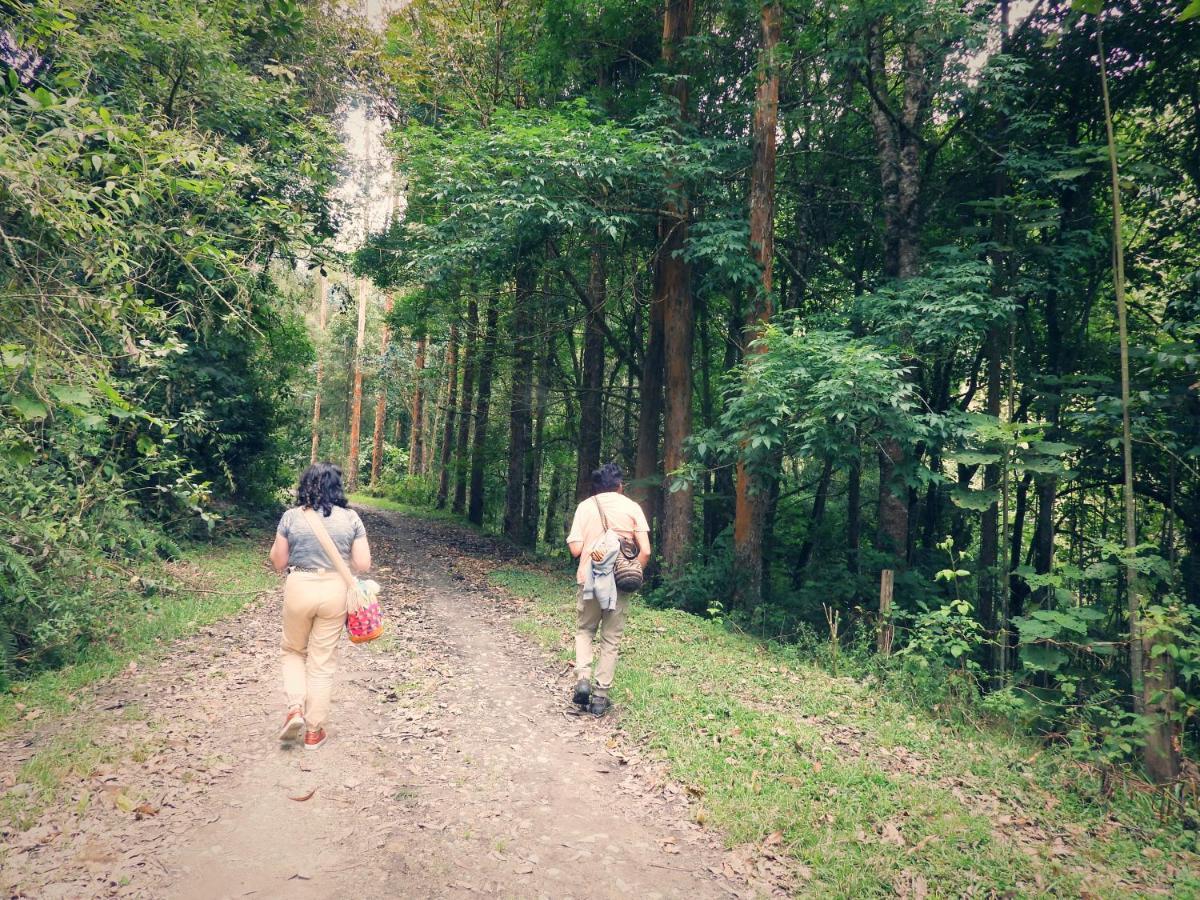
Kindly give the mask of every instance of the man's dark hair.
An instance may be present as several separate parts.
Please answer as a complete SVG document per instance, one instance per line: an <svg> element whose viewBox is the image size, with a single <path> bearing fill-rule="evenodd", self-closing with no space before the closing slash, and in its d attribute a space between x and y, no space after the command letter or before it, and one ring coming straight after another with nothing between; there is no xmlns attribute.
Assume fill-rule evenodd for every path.
<svg viewBox="0 0 1200 900"><path fill-rule="evenodd" d="M614 462L610 462L593 471L591 475L593 494L614 491L623 484L623 474L619 465Z"/></svg>
<svg viewBox="0 0 1200 900"><path fill-rule="evenodd" d="M321 511L325 517L330 515L333 506L348 507L348 502L343 489L341 469L336 464L325 462L310 465L301 476L297 492L298 505Z"/></svg>

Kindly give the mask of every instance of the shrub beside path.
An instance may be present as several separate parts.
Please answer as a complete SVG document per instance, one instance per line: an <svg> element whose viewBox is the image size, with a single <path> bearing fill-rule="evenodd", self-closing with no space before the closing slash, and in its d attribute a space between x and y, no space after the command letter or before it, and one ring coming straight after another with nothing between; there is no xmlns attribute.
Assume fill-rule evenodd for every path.
<svg viewBox="0 0 1200 900"><path fill-rule="evenodd" d="M0 784L9 789L0 810L0 891L10 897L519 897L706 898L780 894L785 876L749 882L728 870L719 836L694 824L685 794L620 738L618 719L595 720L565 716L565 679L561 666L511 628L518 604L486 584L487 561L509 551L462 528L363 510L391 612L389 635L370 646L343 646L329 743L318 752L280 748L274 738L281 714L277 663L279 589L261 596L241 614L178 642L165 660L98 686L84 714L0 737ZM68 770L54 801L29 821L19 821L30 776L45 761Z"/></svg>

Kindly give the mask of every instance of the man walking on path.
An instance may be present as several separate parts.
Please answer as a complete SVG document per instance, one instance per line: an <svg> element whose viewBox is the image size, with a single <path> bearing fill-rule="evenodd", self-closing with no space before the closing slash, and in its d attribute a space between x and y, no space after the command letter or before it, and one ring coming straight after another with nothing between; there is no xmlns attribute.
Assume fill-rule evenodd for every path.
<svg viewBox="0 0 1200 900"><path fill-rule="evenodd" d="M617 590L612 580L612 568L616 550L603 544L610 531L637 543L641 567L647 566L651 552L648 523L640 506L624 495L623 474L618 464L609 463L592 472L592 495L577 506L567 542L572 555L579 558L577 581L576 685L573 702L597 717L603 716L609 708L608 694L615 672L619 644L628 612L629 593ZM592 684L593 644L598 628L600 632L600 655Z"/></svg>

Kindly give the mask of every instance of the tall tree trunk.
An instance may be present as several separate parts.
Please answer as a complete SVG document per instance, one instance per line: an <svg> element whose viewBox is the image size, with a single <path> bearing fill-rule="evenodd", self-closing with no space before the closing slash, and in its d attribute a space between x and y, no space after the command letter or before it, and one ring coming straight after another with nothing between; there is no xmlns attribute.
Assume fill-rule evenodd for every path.
<svg viewBox="0 0 1200 900"><path fill-rule="evenodd" d="M390 330L385 317L381 330L381 336L379 384L377 388L375 413L374 417L373 440L370 484L373 488L378 482L382 465L383 437L386 419L387 397L387 380L384 368L389 346ZM393 299L389 294L385 299L385 312L390 313L393 307Z"/></svg>
<svg viewBox="0 0 1200 900"><path fill-rule="evenodd" d="M999 634L996 612L999 577L999 506L994 504L982 513L980 529L978 617L988 631ZM992 195L996 208L991 217L991 234L994 247L991 253L992 274L990 288L991 295L999 301L1008 291L1007 253L1002 249L1008 242L1008 216L998 208L1011 191L1006 158L1001 158L994 173ZM1000 322L994 322L987 330L984 349L986 361L986 388L985 413L996 419L1000 418L1003 387L1002 362L1005 330ZM1000 52L1007 52L1009 30L1009 0L1000 0ZM1001 473L998 463L984 467L984 487L986 491L998 491ZM1007 148L1006 119L1002 109L998 115L996 146Z"/></svg>
<svg viewBox="0 0 1200 900"><path fill-rule="evenodd" d="M861 528L861 462L856 458L847 469L847 517L846 540L847 568L850 573L857 575L860 570Z"/></svg>
<svg viewBox="0 0 1200 900"><path fill-rule="evenodd" d="M664 328L664 414L663 451L665 472L669 473L682 467L685 460L684 445L691 433L692 405L692 350L694 319L690 266L684 257L691 205L682 184L671 185L658 225L659 249L657 260L656 297L662 301ZM669 91L677 103L679 120L687 121L689 108L689 91L687 77L678 55L681 44L692 32L695 0L667 0L664 18L662 57L665 70L672 76ZM693 492L689 484L665 491L663 502L662 556L667 574L680 572L690 559L693 527Z"/></svg>
<svg viewBox="0 0 1200 900"><path fill-rule="evenodd" d="M321 352L322 348L318 343L315 379L315 387L311 436L310 464L315 464L318 458L319 446L319 434L321 413L323 370L323 362ZM326 327L328 308L328 283L325 275L318 273L317 280L317 288L319 301L318 324L318 334L323 337Z"/></svg>
<svg viewBox="0 0 1200 900"><path fill-rule="evenodd" d="M1150 718L1143 753L1144 764L1152 779L1159 783L1171 781L1178 777L1180 765L1177 730L1174 720L1173 676L1169 654L1154 655L1155 639L1147 636L1141 617L1138 578L1133 560L1137 544L1130 408L1129 346L1125 286L1122 211L1118 159L1115 141L1101 20L1096 17L1096 36L1111 180L1112 217L1113 278L1118 324L1122 413L1123 499L1125 549L1129 557L1126 573L1130 635L1130 666L1135 708Z"/></svg>
<svg viewBox="0 0 1200 900"><path fill-rule="evenodd" d="M368 293L366 280L360 278L358 282L358 312L354 365L346 478L345 483L348 490L352 491L357 489L358 485L362 408L363 354L365 338Z"/></svg>
<svg viewBox="0 0 1200 900"><path fill-rule="evenodd" d="M560 467L555 465L552 470L547 501L547 512L543 540L549 547L559 546L563 536L556 527L559 515L558 510L563 479Z"/></svg>
<svg viewBox="0 0 1200 900"><path fill-rule="evenodd" d="M536 545L540 515L539 507L541 475L544 457L544 444L545 424L554 345L553 334L544 334L545 349L540 358L534 390L534 417L532 450L527 459L524 480L524 508L523 517L529 532L531 545ZM545 314L539 317L540 329L545 331ZM542 310L546 308L543 301Z"/></svg>
<svg viewBox="0 0 1200 900"><path fill-rule="evenodd" d="M868 28L867 77L873 85L871 119L874 128L880 169L884 216L884 276L902 280L916 275L919 267L919 239L921 175L921 134L928 115L930 91L926 53L919 32L906 34L900 50L901 98L897 109L891 109L886 87L892 80L884 45L882 21L877 20ZM904 562L908 545L909 515L906 489L896 483L896 473L906 462L904 449L896 438L887 435L881 440L879 456L878 543L880 550L894 557L893 567ZM901 335L900 344L907 344L907 335Z"/></svg>
<svg viewBox="0 0 1200 900"><path fill-rule="evenodd" d="M431 402L425 402L426 420L424 448L422 456L421 475L430 475L433 471L434 462L438 457L439 451L439 438L441 433L445 395L447 385L440 379Z"/></svg>
<svg viewBox="0 0 1200 900"><path fill-rule="evenodd" d="M712 503L712 521L710 527L714 536L723 533L732 522L735 502L734 470L727 466L722 466L715 471L713 477L713 491L716 497ZM732 372L742 361L742 351L741 328L743 320L741 293L735 289L730 295L730 307L726 333L723 360L723 371Z"/></svg>
<svg viewBox="0 0 1200 900"><path fill-rule="evenodd" d="M657 266L655 266L655 288L649 307L646 351L643 357L635 466L634 470L635 482L630 489L630 494L641 505L652 528L660 516L662 485L662 471L660 467L659 442L663 407L664 343L663 303L657 289Z"/></svg>
<svg viewBox="0 0 1200 900"><path fill-rule="evenodd" d="M579 445L576 485L576 500L581 501L591 494L591 473L599 466L602 440L602 404L604 392L604 309L607 291L607 280L605 250L598 235L593 238L590 260L590 272L588 293L589 307L586 318L580 391Z"/></svg>
<svg viewBox="0 0 1200 900"><path fill-rule="evenodd" d="M484 516L484 471L491 386L496 355L497 327L499 310L497 298L492 294L487 300L486 323L479 360L478 391L476 402L468 504L468 520L475 524L482 525Z"/></svg>
<svg viewBox="0 0 1200 900"><path fill-rule="evenodd" d="M446 353L446 365L448 376L448 392L440 458L439 483L436 498L436 509L445 509L449 495L450 479L454 452L457 408L458 366L458 349L459 335L457 322L452 321Z"/></svg>
<svg viewBox="0 0 1200 900"><path fill-rule="evenodd" d="M812 509L809 519L807 533L799 551L792 577L793 585L797 589L802 586L815 547L817 534L823 520L833 473L833 458L826 458L815 492Z"/></svg>
<svg viewBox="0 0 1200 900"><path fill-rule="evenodd" d="M525 518L524 492L527 458L532 455L532 383L535 354L532 346L531 323L536 271L530 260L522 258L518 263L515 275L515 303L512 320L512 345L514 352L510 404L510 420L507 475L503 529L506 536L516 544L524 546L532 543L533 529L527 525Z"/></svg>
<svg viewBox="0 0 1200 900"><path fill-rule="evenodd" d="M779 2L767 2L761 6L761 41L758 80L752 127L753 155L751 173L749 218L751 249L762 275L759 290L747 309L745 335L748 353L761 354L765 349L753 343L762 335L773 313L773 281L776 139L778 116L779 76L775 56L781 29L781 8ZM772 477L751 472L740 457L737 464L733 545L735 570L735 603L744 609L754 609L762 599L764 517Z"/></svg>
<svg viewBox="0 0 1200 900"><path fill-rule="evenodd" d="M423 334L417 341L414 365L408 474L413 475L419 474L422 467L424 448L424 373L426 362L427 337Z"/></svg>
<svg viewBox="0 0 1200 900"><path fill-rule="evenodd" d="M468 476L468 465L472 420L472 404L475 398L475 381L479 358L478 305L473 292L467 305L466 341L462 392L454 459L454 492L452 511L461 516L466 510L466 503Z"/></svg>

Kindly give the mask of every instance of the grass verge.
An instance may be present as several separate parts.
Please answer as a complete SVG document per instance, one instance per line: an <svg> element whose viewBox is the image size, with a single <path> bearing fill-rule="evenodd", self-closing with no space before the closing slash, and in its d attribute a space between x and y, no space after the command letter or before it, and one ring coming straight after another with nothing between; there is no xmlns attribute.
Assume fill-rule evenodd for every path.
<svg viewBox="0 0 1200 900"><path fill-rule="evenodd" d="M11 694L0 696L0 731L29 726L84 706L88 699L82 689L122 671L133 661L148 662L164 654L171 642L242 609L260 593L274 587L278 580L264 567L264 547L254 542L235 540L192 548L179 561L147 575L153 583L170 586L145 598L145 604L114 629L120 639L92 647L81 662L13 685ZM31 827L48 806L60 801L64 784L95 769L99 765L141 753L139 746L110 746L97 743L89 734L69 731L51 735L40 749L16 771L14 788L0 794L0 820L7 820L20 830ZM126 717L141 715L135 706L124 711Z"/></svg>
<svg viewBox="0 0 1200 900"><path fill-rule="evenodd" d="M14 683L7 695L0 695L0 732L44 714L68 712L79 702L78 692L89 685L113 675L134 660L145 661L160 655L171 641L240 610L259 593L276 585L277 579L264 567L265 547L245 540L231 540L217 545L199 545L188 550L180 561L146 575L149 582L167 587L145 597L143 605L113 630L120 638L90 647L84 659L67 667L43 673L31 680Z"/></svg>
<svg viewBox="0 0 1200 900"><path fill-rule="evenodd" d="M759 844L791 857L801 893L848 897L903 896L1200 896L1195 833L1177 823L1160 823L1151 804L1126 797L1103 801L1097 782L1077 765L1028 739L945 723L884 693L878 683L834 677L816 665L795 661L711 622L681 612L646 608L635 600L613 692L625 730L666 764L672 777L698 796L696 819L724 830L731 844ZM573 587L558 575L514 567L493 572L493 583L532 602L520 629L569 659L574 625Z"/></svg>

